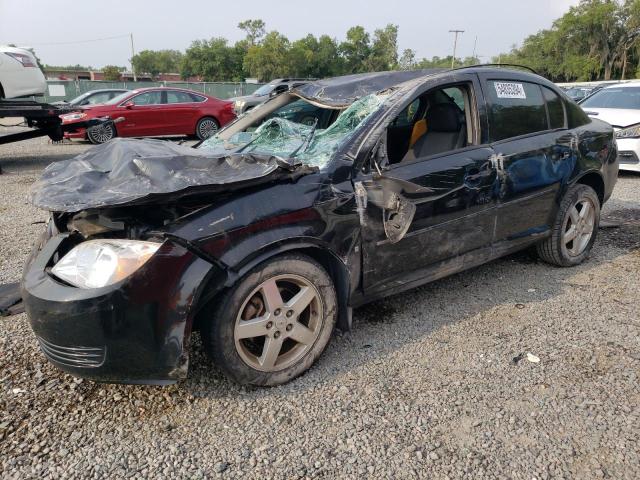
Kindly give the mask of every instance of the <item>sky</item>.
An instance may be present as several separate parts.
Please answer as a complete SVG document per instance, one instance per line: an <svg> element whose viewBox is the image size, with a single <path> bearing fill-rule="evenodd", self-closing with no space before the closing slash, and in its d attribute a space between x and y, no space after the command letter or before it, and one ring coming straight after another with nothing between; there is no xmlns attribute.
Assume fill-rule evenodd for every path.
<svg viewBox="0 0 640 480"><path fill-rule="evenodd" d="M317 36L325 33L342 41L351 26L361 25L371 32L391 22L399 26L399 51L410 47L418 53L416 58L451 55L453 47L452 29L466 30L459 39L457 57L471 56L477 36L477 53L485 63L499 53L509 51L512 45L520 44L525 37L549 26L579 0L325 0L318 1L290 0L239 0L232 2L189 0L0 0L0 44L13 44L33 47L43 63L54 65L89 65L98 68L111 64L127 66L132 53L128 34L133 34L135 52L146 49L175 49L184 51L193 40L224 36L232 43L244 37L237 25L241 20L261 18L266 22L267 30L277 30L293 41L311 33Z"/></svg>

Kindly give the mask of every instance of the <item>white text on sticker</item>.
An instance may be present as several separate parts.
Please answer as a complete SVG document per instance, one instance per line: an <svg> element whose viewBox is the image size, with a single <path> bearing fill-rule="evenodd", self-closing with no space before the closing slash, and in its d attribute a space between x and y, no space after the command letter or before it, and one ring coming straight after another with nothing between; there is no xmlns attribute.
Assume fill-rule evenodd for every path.
<svg viewBox="0 0 640 480"><path fill-rule="evenodd" d="M518 83L494 82L494 84L498 98L525 99L527 98L522 84Z"/></svg>

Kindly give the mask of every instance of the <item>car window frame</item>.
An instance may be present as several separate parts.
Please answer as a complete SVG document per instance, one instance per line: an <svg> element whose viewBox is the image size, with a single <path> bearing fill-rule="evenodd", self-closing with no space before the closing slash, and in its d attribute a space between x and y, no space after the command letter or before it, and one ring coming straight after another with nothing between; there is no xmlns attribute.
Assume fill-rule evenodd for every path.
<svg viewBox="0 0 640 480"><path fill-rule="evenodd" d="M562 99L558 92L553 89L531 80L509 77L504 77L488 77L481 80L483 88L490 90L489 82L525 83L537 86L544 103L547 122L547 129L540 131L532 132L516 136L494 141L492 138L491 123L492 125L490 112L493 105L490 96L485 94L485 100L487 108L488 138L489 145L500 145L505 143L537 136L568 129L568 115L563 101L564 121L564 127L560 128L551 128L550 116L546 99L544 97L543 86L551 90Z"/></svg>
<svg viewBox="0 0 640 480"><path fill-rule="evenodd" d="M141 92L130 97L129 97L122 102L117 106L121 107L125 106L127 103L132 102L134 98L143 95L150 93L159 92L161 95L161 103L156 104L134 105L137 107L143 107L158 106L167 105L166 100L166 92L161 90L153 90L149 91Z"/></svg>
<svg viewBox="0 0 640 480"><path fill-rule="evenodd" d="M561 95L556 91L544 85L538 84L540 88L545 105L546 110L547 114L547 124L550 132L564 130L568 130L568 115L565 103ZM546 89L550 91L558 98L562 107L563 115L563 127L558 127L552 128L551 119L551 115L549 109L549 103L545 97L544 90Z"/></svg>
<svg viewBox="0 0 640 480"><path fill-rule="evenodd" d="M188 95L195 99L190 103L203 103L207 101L208 101L208 97L205 96L195 92L190 91L189 90ZM202 100L197 100L198 98Z"/></svg>
<svg viewBox="0 0 640 480"><path fill-rule="evenodd" d="M169 89L164 91L166 99L166 105L180 105L198 103L203 103L201 102L192 101L188 102L176 102L172 103L168 101L169 99L169 93L175 93L177 92L185 95L192 98L192 96L191 92L187 92L182 90L173 89Z"/></svg>
<svg viewBox="0 0 640 480"><path fill-rule="evenodd" d="M93 98L98 97L102 95L109 97L110 93L111 92L96 92L89 95L82 101L86 101L89 103L84 104L85 105L96 105L99 103L94 103L90 101ZM107 99L100 103L105 103L105 102L110 100L115 97L111 97ZM82 102L81 105L83 105L83 104Z"/></svg>
<svg viewBox="0 0 640 480"><path fill-rule="evenodd" d="M470 79L448 83L444 82L422 91L411 98L411 101L402 108L401 112L416 100L421 99L420 108L423 109L424 105L422 98L427 95L432 91L441 90L462 86L466 86L468 90L465 96L469 106L469 114L473 131L471 136L472 140L471 144L461 148L438 153L392 164L387 163L385 169L392 172L394 169L422 162L426 162L438 158L455 155L480 148L486 148L489 144L483 144L481 138L481 124L478 93L474 89L474 82ZM384 127L383 132L387 130L395 118ZM465 117L467 116L465 111Z"/></svg>

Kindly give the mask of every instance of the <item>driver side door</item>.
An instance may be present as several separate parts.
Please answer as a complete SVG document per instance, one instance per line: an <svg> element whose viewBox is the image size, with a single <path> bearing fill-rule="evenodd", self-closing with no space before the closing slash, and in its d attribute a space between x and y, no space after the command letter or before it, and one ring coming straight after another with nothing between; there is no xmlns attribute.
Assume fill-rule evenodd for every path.
<svg viewBox="0 0 640 480"><path fill-rule="evenodd" d="M396 163L379 172L374 164L370 173L361 172L356 176L354 184L361 216L363 252L363 283L366 296L376 296L413 287L427 281L442 277L471 265L482 263L490 258L496 217L497 173L494 164L495 153L491 147L480 142L480 119L477 108L477 100L481 94L475 76L472 80L458 85L467 92L466 117L473 120L466 125L470 132L468 144L455 149ZM386 154L375 153L379 159ZM438 89L452 88L449 84Z"/></svg>

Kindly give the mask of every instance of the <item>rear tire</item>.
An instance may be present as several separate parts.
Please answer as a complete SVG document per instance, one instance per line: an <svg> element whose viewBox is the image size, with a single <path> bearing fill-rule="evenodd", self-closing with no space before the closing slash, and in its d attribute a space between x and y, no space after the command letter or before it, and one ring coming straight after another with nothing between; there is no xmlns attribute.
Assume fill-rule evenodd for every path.
<svg viewBox="0 0 640 480"><path fill-rule="evenodd" d="M589 185L575 184L569 188L561 202L558 213L552 228L551 236L537 245L537 253L542 260L548 263L563 267L570 267L582 263L588 256L596 239L600 218L600 203L597 194Z"/></svg>
<svg viewBox="0 0 640 480"><path fill-rule="evenodd" d="M201 140L205 140L211 136L216 134L220 127L220 126L216 119L212 117L202 117L198 122L196 128L196 136Z"/></svg>
<svg viewBox="0 0 640 480"><path fill-rule="evenodd" d="M117 136L117 132L113 123L106 123L108 124L94 126L87 129L87 137L92 144L100 144L105 143L110 140Z"/></svg>
<svg viewBox="0 0 640 480"><path fill-rule="evenodd" d="M222 296L214 301L211 310L204 313L209 317L202 326L202 336L206 350L216 365L230 378L238 383L262 386L274 386L290 381L309 369L327 346L336 322L337 308L336 294L332 280L322 266L309 257L299 254L287 254L270 259L254 268Z"/></svg>

